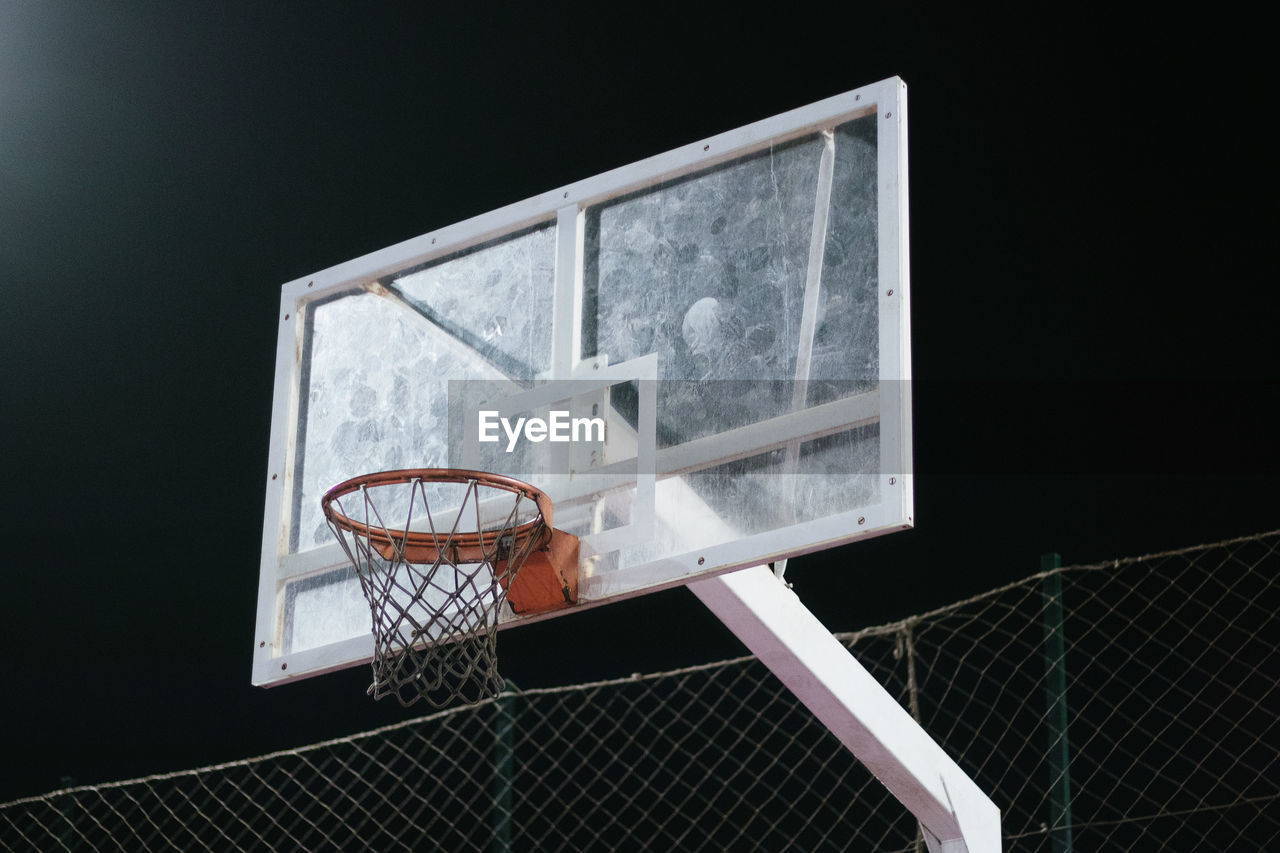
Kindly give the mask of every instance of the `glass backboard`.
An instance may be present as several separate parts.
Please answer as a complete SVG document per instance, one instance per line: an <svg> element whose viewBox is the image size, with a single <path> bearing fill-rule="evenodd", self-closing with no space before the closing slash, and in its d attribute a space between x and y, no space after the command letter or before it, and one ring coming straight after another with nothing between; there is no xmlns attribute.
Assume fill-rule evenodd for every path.
<svg viewBox="0 0 1280 853"><path fill-rule="evenodd" d="M555 526L580 537L578 603L556 615L742 567L773 561L912 526L905 86L895 77L590 178L288 283L282 292L253 681L268 684L367 662L371 653L370 614L355 573L325 522L319 503L326 490L355 475L402 468L466 467L512 476L542 488L555 502ZM502 614L504 626L545 616Z"/></svg>

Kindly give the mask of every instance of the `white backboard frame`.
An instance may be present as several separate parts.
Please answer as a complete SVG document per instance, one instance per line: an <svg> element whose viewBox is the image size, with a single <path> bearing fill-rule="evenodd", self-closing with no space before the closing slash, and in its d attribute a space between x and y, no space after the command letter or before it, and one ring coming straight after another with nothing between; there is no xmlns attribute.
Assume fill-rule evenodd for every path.
<svg viewBox="0 0 1280 853"><path fill-rule="evenodd" d="M288 531L303 325L308 304L360 287L374 288L383 277L539 224L557 223L553 375L571 378L580 367L578 333L581 323L583 219L587 207L658 181L699 170L866 115L877 114L879 336L881 384L873 399L851 398L793 414L795 435L813 436L857 418L857 406L874 406L880 427L881 503L793 526L787 538L762 533L676 556L631 577L582 578L583 607L683 584L695 578L818 550L912 526L910 364L905 125L905 85L892 78L604 173L412 239L286 284L282 289L276 370L253 671L254 684L270 685L369 662L372 637L362 636L286 655L279 644L285 581L344 567L347 558L336 544L292 554L281 544ZM655 463L658 476L707 462L694 456L712 454L717 459L733 459L733 441L719 440L658 451ZM744 435L744 447L759 451Z"/></svg>

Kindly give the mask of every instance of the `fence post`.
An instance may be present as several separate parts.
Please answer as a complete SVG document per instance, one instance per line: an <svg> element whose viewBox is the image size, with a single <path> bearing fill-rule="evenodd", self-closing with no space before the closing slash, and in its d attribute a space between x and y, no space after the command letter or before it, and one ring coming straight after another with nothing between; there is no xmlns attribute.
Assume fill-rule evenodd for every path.
<svg viewBox="0 0 1280 853"><path fill-rule="evenodd" d="M1042 589L1044 600L1044 653L1046 676L1046 727L1048 739L1047 765L1049 774L1048 802L1050 811L1049 832L1054 853L1071 853L1073 849L1071 807L1067 700L1066 689L1064 615L1061 573L1061 556L1055 552L1041 555L1041 570L1048 573L1043 580Z"/></svg>
<svg viewBox="0 0 1280 853"><path fill-rule="evenodd" d="M512 799L514 764L514 744L513 740L518 698L510 692L505 692L495 699L495 729L493 789L494 817L492 850L496 853L508 853L512 848L511 834L513 811ZM516 689L514 684L508 680L507 687L512 690Z"/></svg>

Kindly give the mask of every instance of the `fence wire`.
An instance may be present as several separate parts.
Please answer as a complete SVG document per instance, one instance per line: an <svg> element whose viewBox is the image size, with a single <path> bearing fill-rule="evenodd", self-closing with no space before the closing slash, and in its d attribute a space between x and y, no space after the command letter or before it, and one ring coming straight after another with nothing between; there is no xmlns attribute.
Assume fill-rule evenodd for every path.
<svg viewBox="0 0 1280 853"><path fill-rule="evenodd" d="M761 663L749 657L628 679L503 695L482 705L445 711L370 732L243 761L123 782L74 788L0 805L0 850L153 850L372 849L523 850L670 849L924 851L914 820ZM1280 637L1276 615L1280 608L1280 530L1268 534L1158 555L1052 570L933 612L839 637L1000 807L1006 851L1118 850L1268 850L1280 847Z"/></svg>

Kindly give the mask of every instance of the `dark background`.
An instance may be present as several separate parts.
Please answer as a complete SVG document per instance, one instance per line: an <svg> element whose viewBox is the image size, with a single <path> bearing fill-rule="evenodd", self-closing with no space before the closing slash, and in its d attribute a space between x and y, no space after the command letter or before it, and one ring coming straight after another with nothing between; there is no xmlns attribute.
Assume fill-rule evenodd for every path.
<svg viewBox="0 0 1280 853"><path fill-rule="evenodd" d="M1263 131L1274 96L1263 24L1201 9L1195 18L1121 18L1105 9L948 11L879 3L729 13L699 4L641 10L532 4L499 12L476 2L394 14L325 5L0 2L0 234L3 491L0 602L0 800L54 789L228 760L361 730L418 713L365 697L365 667L264 691L249 685L279 294L281 283L551 188L895 74L909 84L917 529L793 561L787 573L799 595L835 631L914 614L1035 571L1045 550L1076 563L1150 552L1280 527L1273 491L1280 479L1270 411L1279 389L1272 144ZM675 590L504 633L499 643L504 673L523 688L622 675L739 654L742 647L685 590Z"/></svg>

